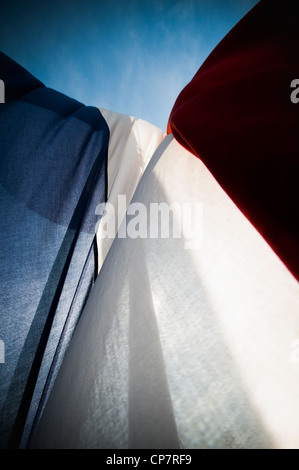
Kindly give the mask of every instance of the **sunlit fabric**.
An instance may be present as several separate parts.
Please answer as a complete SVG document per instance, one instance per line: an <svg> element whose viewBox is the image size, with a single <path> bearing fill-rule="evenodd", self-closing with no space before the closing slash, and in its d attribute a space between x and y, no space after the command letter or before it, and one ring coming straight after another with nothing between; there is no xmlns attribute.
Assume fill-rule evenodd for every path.
<svg viewBox="0 0 299 470"><path fill-rule="evenodd" d="M1 172L1 339L5 345L5 363L1 365L1 446L37 449L142 449L246 449L299 448L299 337L298 233L296 229L298 156L297 145L298 109L290 99L290 84L298 70L297 6L292 12L278 2L264 0L248 14L219 45L178 98L170 115L168 135L145 121L101 108L88 107L48 88L5 56L1 54L1 76L6 86L6 103L0 106ZM154 219L152 209L157 207L170 212ZM121 222L112 238L106 235ZM107 212L112 205L119 219ZM126 197L122 207L119 197Z"/></svg>
<svg viewBox="0 0 299 470"><path fill-rule="evenodd" d="M0 54L0 73L5 85L5 104L0 105L0 140L1 144L0 173L1 212L0 219L1 270L0 281L1 298L0 319L0 337L5 345L5 362L0 368L1 447L18 447L21 442L25 444L40 414L95 277L98 253L94 249L95 225L98 219L95 214L96 205L106 200L106 172L109 129L99 110L94 107L89 107L46 87L26 71L3 54Z"/></svg>
<svg viewBox="0 0 299 470"><path fill-rule="evenodd" d="M299 281L299 254L298 207L299 193L298 178L299 170L298 147L299 107L291 101L291 82L299 77L299 2L283 2L276 0L262 0L247 14L217 46L176 100L169 119L169 130L182 145L200 158L205 163L217 180L242 211L257 228Z"/></svg>
<svg viewBox="0 0 299 470"><path fill-rule="evenodd" d="M114 237L106 233L107 229L107 225L113 225L115 235L118 227L125 215L128 206L133 196L139 181L154 152L165 136L163 132L155 126L146 121L101 108L100 110L108 125L110 133L108 150L107 177L107 202L113 205L115 214L109 214L100 219L98 226L96 230L97 236L98 258L98 270L100 270ZM120 194L122 197L120 205L118 197Z"/></svg>
<svg viewBox="0 0 299 470"><path fill-rule="evenodd" d="M292 344L299 327L299 286L295 279L265 241L224 192L202 162L183 148L169 135L160 145L149 163L133 197L132 203L143 203L147 209L153 203L201 203L203 207L202 225L191 219L192 237L202 241L190 249L186 248L187 237L183 234L181 238L115 238L82 314L31 446L35 448L104 448L108 449L143 448L293 448L299 445L298 413L299 373L298 364L291 363ZM176 219L177 214L170 220L170 236ZM128 215L123 223L128 226L134 217Z"/></svg>

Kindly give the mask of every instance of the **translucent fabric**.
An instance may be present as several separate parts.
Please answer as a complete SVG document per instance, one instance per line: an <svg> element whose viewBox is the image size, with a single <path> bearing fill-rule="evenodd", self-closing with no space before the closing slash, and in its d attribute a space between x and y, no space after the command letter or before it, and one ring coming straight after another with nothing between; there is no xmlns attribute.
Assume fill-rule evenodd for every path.
<svg viewBox="0 0 299 470"><path fill-rule="evenodd" d="M117 221L111 218L112 214L108 213L105 217L100 219L98 225L95 227L98 250L98 271L100 270L109 249L117 231L117 228L125 215L128 206L133 196L139 181L144 171L154 152L166 135L159 128L144 120L105 109L99 108L109 128L110 134L108 150L107 173L107 203L112 205L117 216ZM105 205L100 203L96 210L99 216L103 214ZM109 225L109 232L106 224L110 224Z"/></svg>
<svg viewBox="0 0 299 470"><path fill-rule="evenodd" d="M152 203L177 204L169 218L169 237L149 237L152 219L148 218L147 237L129 236L115 239L107 255L80 319L30 448L103 448L107 449L146 448L235 448L296 448L299 444L298 414L299 372L294 346L299 329L299 290L297 281L261 236L225 193L202 162L180 146L170 134L163 140L150 161L131 202L144 205L148 213ZM172 236L176 224L184 219L179 210L187 205L191 206L188 231L183 228L180 236ZM129 212L120 230L123 234L133 223L137 213ZM196 209L198 203L202 209L199 225Z"/></svg>

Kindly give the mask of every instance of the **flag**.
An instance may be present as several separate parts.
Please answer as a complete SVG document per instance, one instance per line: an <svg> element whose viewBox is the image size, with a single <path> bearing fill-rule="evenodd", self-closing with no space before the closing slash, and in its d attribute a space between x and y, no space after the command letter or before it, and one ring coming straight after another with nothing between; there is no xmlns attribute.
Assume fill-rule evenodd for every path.
<svg viewBox="0 0 299 470"><path fill-rule="evenodd" d="M299 296L298 275L297 188L298 160L296 146L298 113L293 93L298 66L297 6L291 14L286 3L263 0L224 38L179 95L170 114L167 135L148 122L101 108L89 107L49 89L2 54L6 101L1 106L1 210L2 282L1 333L5 350L5 363L1 365L2 447L92 449L209 449L298 448L299 341L297 337Z"/></svg>

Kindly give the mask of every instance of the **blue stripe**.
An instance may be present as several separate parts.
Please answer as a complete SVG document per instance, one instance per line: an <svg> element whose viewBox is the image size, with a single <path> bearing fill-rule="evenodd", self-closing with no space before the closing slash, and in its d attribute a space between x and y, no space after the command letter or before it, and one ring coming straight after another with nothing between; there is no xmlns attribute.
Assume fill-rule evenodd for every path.
<svg viewBox="0 0 299 470"><path fill-rule="evenodd" d="M6 102L0 106L0 170L1 196L0 219L1 272L0 339L4 341L6 354L5 363L0 365L1 409L0 444L2 448L25 446L33 425L36 426L40 412L57 373L57 366L61 361L95 278L96 269L94 249L96 217L95 210L97 204L106 200L107 186L107 154L109 138L109 128L98 108L85 105L45 86L24 69L0 52L0 78L5 81Z"/></svg>

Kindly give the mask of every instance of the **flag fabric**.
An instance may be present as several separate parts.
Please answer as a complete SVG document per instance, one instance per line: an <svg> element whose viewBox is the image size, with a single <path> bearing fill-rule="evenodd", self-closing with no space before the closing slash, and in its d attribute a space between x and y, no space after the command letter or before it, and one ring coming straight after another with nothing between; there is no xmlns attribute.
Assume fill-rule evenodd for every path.
<svg viewBox="0 0 299 470"><path fill-rule="evenodd" d="M103 224L96 230L102 216L97 209L107 203L117 205L118 193L126 197L126 205L118 210L119 220L123 217L141 176L154 151L164 138L164 133L146 121L103 109L88 106L48 88L5 54L1 54L0 71L6 86L5 104L0 107L1 163L1 324L0 337L5 347L5 363L1 365L1 447L25 447L39 419L86 300L113 240L99 235L103 229Z"/></svg>
<svg viewBox="0 0 299 470"><path fill-rule="evenodd" d="M119 232L129 232L131 224L143 220L142 206L146 208L149 216L152 205L174 209L169 215L169 237L149 236L152 225L162 228L157 221L148 217L148 237L116 237L110 248L82 313L35 434L29 445L33 449L54 448L145 449L211 449L296 448L298 444L298 412L299 370L296 361L296 333L298 326L299 287L296 280L253 226L222 189L200 159L188 152L169 134L162 142L152 157L134 193L131 207L140 207L141 217L128 210ZM173 231L176 220L184 219L177 210L186 206L188 226L178 238Z"/></svg>
<svg viewBox="0 0 299 470"><path fill-rule="evenodd" d="M1 446L18 447L24 434L29 434L41 411L72 333L94 281L97 258L94 241L96 217L95 212L96 204L106 200L106 171L109 136L109 129L99 110L94 107L88 107L47 87L2 53L0 59L0 72L5 85L5 103L0 106L1 224L1 305L0 336L5 346L5 363L0 366L1 408Z"/></svg>
<svg viewBox="0 0 299 470"><path fill-rule="evenodd" d="M294 275L299 279L299 253L298 210L299 191L298 180L299 166L297 136L299 124L299 107L291 100L293 80L299 78L299 36L298 31L299 5L269 0L262 0L242 19L218 45L199 69L195 76L179 95L170 114L168 129L183 146L202 159L220 184L242 211L256 227Z"/></svg>
<svg viewBox="0 0 299 470"><path fill-rule="evenodd" d="M262 0L223 40L178 97L169 118L168 136L148 122L101 108L88 107L48 88L2 54L1 78L8 83L7 102L0 107L1 163L1 337L5 344L5 363L1 365L1 447L42 448L163 449L207 449L298 448L299 339L295 336L299 330L298 235L295 228L298 160L296 149L297 106L290 100L290 83L298 69L296 15L287 14L287 4Z"/></svg>
<svg viewBox="0 0 299 470"><path fill-rule="evenodd" d="M100 204L102 207L97 206L96 212L100 212L108 205L113 208L113 213L107 213L104 218L100 219L96 231L96 235L98 255L98 272L100 271L106 256L117 233L119 227L124 217L140 180L153 154L165 137L165 133L155 126L144 120L105 109L99 108L107 123L110 133L108 152L107 177L107 204Z"/></svg>

